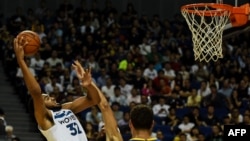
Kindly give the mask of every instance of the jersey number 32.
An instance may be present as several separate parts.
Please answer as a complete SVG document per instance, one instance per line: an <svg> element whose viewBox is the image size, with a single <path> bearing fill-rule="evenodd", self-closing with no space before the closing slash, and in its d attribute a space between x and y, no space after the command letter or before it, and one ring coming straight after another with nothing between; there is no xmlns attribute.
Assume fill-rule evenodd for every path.
<svg viewBox="0 0 250 141"><path fill-rule="evenodd" d="M70 132L71 130L71 135L74 136L78 134L81 134L82 132L79 128L78 124L74 122L75 123L71 123L66 126L68 129L69 127Z"/></svg>

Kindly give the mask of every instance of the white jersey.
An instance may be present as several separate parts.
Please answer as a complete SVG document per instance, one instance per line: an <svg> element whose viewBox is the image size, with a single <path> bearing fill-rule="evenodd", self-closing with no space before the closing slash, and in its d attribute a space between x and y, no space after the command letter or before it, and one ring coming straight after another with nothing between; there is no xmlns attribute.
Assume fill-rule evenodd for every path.
<svg viewBox="0 0 250 141"><path fill-rule="evenodd" d="M42 130L40 127L39 129L44 136L46 137L47 141L87 141L86 135L84 129L83 129L81 124L74 113L70 110L66 109L62 109L62 110L54 112L52 110L52 117L54 121L54 125L50 128L47 130Z"/></svg>

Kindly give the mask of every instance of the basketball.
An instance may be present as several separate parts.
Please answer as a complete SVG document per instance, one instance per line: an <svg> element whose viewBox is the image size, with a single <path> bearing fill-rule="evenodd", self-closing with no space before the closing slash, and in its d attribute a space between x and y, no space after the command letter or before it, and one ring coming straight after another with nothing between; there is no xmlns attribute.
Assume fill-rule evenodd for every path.
<svg viewBox="0 0 250 141"><path fill-rule="evenodd" d="M23 37L24 40L20 43L18 44L24 44L27 40L28 44L24 46L24 54L27 56L31 56L35 54L37 51L38 53L38 51L40 47L40 39L37 33L33 31L29 30L27 30L20 32L17 36L18 40L19 39Z"/></svg>

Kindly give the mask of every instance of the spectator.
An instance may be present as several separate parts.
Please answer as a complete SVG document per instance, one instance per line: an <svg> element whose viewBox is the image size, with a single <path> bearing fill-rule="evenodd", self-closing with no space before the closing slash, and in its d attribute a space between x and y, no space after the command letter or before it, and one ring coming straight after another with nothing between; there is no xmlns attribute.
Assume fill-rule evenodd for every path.
<svg viewBox="0 0 250 141"><path fill-rule="evenodd" d="M14 132L14 128L11 126L6 126L5 131L6 129L7 136L6 134L7 140L13 141L12 140L16 138L16 135L12 132Z"/></svg>
<svg viewBox="0 0 250 141"><path fill-rule="evenodd" d="M169 113L166 117L165 120L165 124L169 126L171 126L172 129L177 126L178 123L179 125L180 120L176 115L176 108L174 107L170 107L169 109Z"/></svg>
<svg viewBox="0 0 250 141"><path fill-rule="evenodd" d="M121 91L121 94L125 96L127 98L129 94L130 94L133 87L133 86L128 83L124 78L120 78L119 82L119 86Z"/></svg>
<svg viewBox="0 0 250 141"><path fill-rule="evenodd" d="M39 5L37 9L36 8L35 13L36 17L39 17L40 18L44 16L46 11L48 8L46 6L46 1L45 0L41 0L39 3Z"/></svg>
<svg viewBox="0 0 250 141"><path fill-rule="evenodd" d="M140 91L139 91L133 87L131 90L131 91L127 96L127 100L128 104L132 102L134 102L138 104L141 103L141 96Z"/></svg>
<svg viewBox="0 0 250 141"><path fill-rule="evenodd" d="M187 141L187 135L184 133L179 133L181 134L177 134L177 135L174 139L173 141Z"/></svg>
<svg viewBox="0 0 250 141"><path fill-rule="evenodd" d="M196 126L192 128L190 132L191 133L187 135L187 137L188 141L198 141L199 136L200 132L200 129L199 131L198 126L197 128Z"/></svg>
<svg viewBox="0 0 250 141"><path fill-rule="evenodd" d="M159 100L158 104L155 104L152 109L153 109L153 111L154 115L159 117L166 118L169 113L169 110L170 106L166 104L166 101L164 97L160 97Z"/></svg>
<svg viewBox="0 0 250 141"><path fill-rule="evenodd" d="M98 16L98 12L97 14L96 11L92 10L89 12L89 17L90 25L94 27L94 30L95 32L99 30L98 29L100 28L100 25L99 20L97 16Z"/></svg>
<svg viewBox="0 0 250 141"><path fill-rule="evenodd" d="M190 134L191 129L196 125L192 122L190 120L189 116L185 115L184 114L182 122L176 126L184 133Z"/></svg>
<svg viewBox="0 0 250 141"><path fill-rule="evenodd" d="M62 67L64 66L60 63L57 63L54 68L51 69L51 71L52 75L58 78L58 81L61 85L61 81L60 78L63 76L65 67Z"/></svg>
<svg viewBox="0 0 250 141"><path fill-rule="evenodd" d="M105 81L106 81L106 84L100 87L102 92L107 96L105 97L108 97L112 99L113 97L114 99L115 93L115 87L116 87L113 83L111 78L109 77L107 77Z"/></svg>
<svg viewBox="0 0 250 141"><path fill-rule="evenodd" d="M5 118L5 113L3 109L1 107L0 110L0 140L4 139L2 140L6 141L4 140L10 140L15 137L16 137L13 133L13 126L12 126L8 124L7 123L6 119Z"/></svg>
<svg viewBox="0 0 250 141"><path fill-rule="evenodd" d="M241 113L240 113L238 108L233 108L230 113L228 113L229 118L231 122L231 123L235 124L239 124L243 122L243 117Z"/></svg>
<svg viewBox="0 0 250 141"><path fill-rule="evenodd" d="M152 82L153 86L156 91L157 92L161 95L165 95L163 96L167 95L166 96L170 94L171 90L170 85L169 87L169 82L168 78L164 75L164 71L163 70L159 70L156 77L151 80L153 80Z"/></svg>
<svg viewBox="0 0 250 141"><path fill-rule="evenodd" d="M92 106L90 111L86 113L86 120L85 118L86 122L90 122L93 126L98 126L98 125L102 120L102 116L101 112L99 112L98 108L96 106Z"/></svg>
<svg viewBox="0 0 250 141"><path fill-rule="evenodd" d="M138 27L134 26L132 27L131 28L129 32L129 36L130 35L128 38L128 40L129 40L131 45L137 46L141 43L142 39L142 35L141 35Z"/></svg>
<svg viewBox="0 0 250 141"><path fill-rule="evenodd" d="M124 127L122 126L128 126L129 124L130 117L129 112L123 112L123 118L118 121L118 126L122 128Z"/></svg>
<svg viewBox="0 0 250 141"><path fill-rule="evenodd" d="M127 68L125 72L126 72L126 76L128 83L130 83L132 86L131 82L132 80L135 76L135 71L133 66L131 63L127 65Z"/></svg>
<svg viewBox="0 0 250 141"><path fill-rule="evenodd" d="M95 27L92 25L91 24L89 19L88 18L82 26L81 24L80 30L81 34L85 35L86 34L93 34L95 30Z"/></svg>
<svg viewBox="0 0 250 141"><path fill-rule="evenodd" d="M163 96L167 98L170 98L171 96L171 89L169 85L165 83L167 82L165 80L161 78L159 81L159 86L161 87L159 91L159 96Z"/></svg>
<svg viewBox="0 0 250 141"><path fill-rule="evenodd" d="M227 115L223 117L222 120L222 125L220 125L221 129L224 130L224 125L235 125L235 124L231 122L230 117ZM213 126L212 124L211 128Z"/></svg>
<svg viewBox="0 0 250 141"><path fill-rule="evenodd" d="M84 130L85 129L86 136L88 140L89 141L95 141L95 140L97 136L97 132L91 122L87 122L85 125L85 126Z"/></svg>
<svg viewBox="0 0 250 141"><path fill-rule="evenodd" d="M198 141L206 141L206 137L203 133L199 133L198 137Z"/></svg>
<svg viewBox="0 0 250 141"><path fill-rule="evenodd" d="M70 43L66 43L64 49L64 51L60 54L63 59L63 65L66 66L64 67L69 69L71 67L71 63L74 61L72 61L74 57L74 54L72 46Z"/></svg>
<svg viewBox="0 0 250 141"><path fill-rule="evenodd" d="M132 54L131 53L127 53L127 54L126 58L125 58L121 60L118 61L120 61L119 64L118 68L119 70L123 70L126 71L127 69L128 64L130 64L134 67L135 64L133 58L132 59Z"/></svg>
<svg viewBox="0 0 250 141"><path fill-rule="evenodd" d="M50 67L52 68L56 67L56 64L60 63L64 69L64 66L63 61L60 57L59 59L58 52L55 50L54 49L51 53L51 56L45 60L47 61L45 62L48 62Z"/></svg>
<svg viewBox="0 0 250 141"><path fill-rule="evenodd" d="M30 63L30 67L32 67L35 71L35 72L39 77L43 76L41 74L41 71L44 65L45 60L41 58L40 53L38 52L34 55L35 56L31 58Z"/></svg>
<svg viewBox="0 0 250 141"><path fill-rule="evenodd" d="M111 77L108 75L106 70L104 69L106 68L101 68L100 71L100 75L98 75L97 80L97 86L101 88L106 85L110 86L112 84L112 80L108 77ZM108 83L111 83L109 84L107 84L107 82L108 80L109 82ZM112 96L112 93L111 94Z"/></svg>
<svg viewBox="0 0 250 141"><path fill-rule="evenodd" d="M212 141L215 140L219 141L223 141L223 135L222 130L219 125L213 125L212 128L212 136L211 134L208 138L208 141Z"/></svg>
<svg viewBox="0 0 250 141"><path fill-rule="evenodd" d="M145 83L141 91L142 95L149 96L154 96L156 93L155 89L153 87L152 80L148 80L150 81L147 81L146 85Z"/></svg>
<svg viewBox="0 0 250 141"><path fill-rule="evenodd" d="M100 67L96 59L95 58L94 54L91 54L87 60L86 61L85 65L83 66L90 67L91 67L92 71L93 71L94 75L93 77L97 75L100 70ZM106 78L107 77L104 71L104 77Z"/></svg>
<svg viewBox="0 0 250 141"><path fill-rule="evenodd" d="M115 102L120 103L121 106L128 106L126 97L125 96L121 94L121 88L117 86L114 88L114 96L113 97L109 97L110 99L110 101L111 103ZM107 95L106 95L107 97L109 96Z"/></svg>
<svg viewBox="0 0 250 141"><path fill-rule="evenodd" d="M208 85L209 89L212 85L215 85L216 89L219 89L220 87L219 80L216 79L214 74L212 72L209 76Z"/></svg>
<svg viewBox="0 0 250 141"><path fill-rule="evenodd" d="M164 65L163 72L164 70L164 75L170 80L174 80L176 76L175 72L172 68L169 62L165 62Z"/></svg>
<svg viewBox="0 0 250 141"><path fill-rule="evenodd" d="M233 90L230 86L229 79L224 79L223 82L222 86L218 91L218 93L220 93L224 95L227 99L229 102L230 96L231 95Z"/></svg>
<svg viewBox="0 0 250 141"><path fill-rule="evenodd" d="M207 126L211 126L219 123L220 122L218 118L215 114L215 109L213 105L209 105L206 107L207 111L203 118L204 122Z"/></svg>
<svg viewBox="0 0 250 141"><path fill-rule="evenodd" d="M190 122L194 123L196 126L203 126L204 124L204 122L200 113L200 111L199 107L193 107L190 114L189 113L189 118Z"/></svg>
<svg viewBox="0 0 250 141"><path fill-rule="evenodd" d="M22 27L25 26L26 21L27 23L25 16L23 12L23 8L18 6L17 8L16 6L15 13L15 14L10 17L9 17L8 21L7 26L8 31L13 35L17 35L17 32L18 34L21 30L22 32Z"/></svg>
<svg viewBox="0 0 250 141"><path fill-rule="evenodd" d="M197 91L198 95L202 96L200 97L202 98L210 94L211 92L210 87L208 85L207 81L201 81L200 85L200 89L199 87Z"/></svg>
<svg viewBox="0 0 250 141"><path fill-rule="evenodd" d="M25 81L24 80L23 74L20 67L18 67L16 74L16 83L15 81L16 85L14 86L17 86L17 92L18 92L22 102L24 103L28 103L28 101L30 97L29 92L28 93L27 89L24 84ZM30 67L30 58L25 58L25 63L26 63L29 70L33 76L37 78L37 74L35 72L34 68Z"/></svg>
<svg viewBox="0 0 250 141"><path fill-rule="evenodd" d="M206 80L207 80L208 75L209 77L209 72L208 72L206 64L205 66L204 63L200 62L196 65L193 65L192 68L191 72L192 71L194 72L192 72L196 80L199 82Z"/></svg>
<svg viewBox="0 0 250 141"><path fill-rule="evenodd" d="M188 97L190 96L193 89L192 85L191 87L191 82L190 81L192 80L188 79L185 79L187 80L183 80L183 84L181 86L180 91L179 95L180 93L180 99L182 99L182 100L186 105Z"/></svg>
<svg viewBox="0 0 250 141"><path fill-rule="evenodd" d="M150 80L154 80L158 75L157 71L154 69L154 64L153 63L149 63L146 69L144 69L143 75L147 81Z"/></svg>
<svg viewBox="0 0 250 141"><path fill-rule="evenodd" d="M237 89L239 96L239 98L244 100L244 99L248 100L249 98L249 82L248 84L245 80L241 80L239 83L239 85Z"/></svg>
<svg viewBox="0 0 250 141"><path fill-rule="evenodd" d="M126 11L125 11L128 16L128 17L130 20L134 18L136 18L138 13L134 7L133 3L128 3L126 7Z"/></svg>
<svg viewBox="0 0 250 141"><path fill-rule="evenodd" d="M164 141L164 135L162 131L158 130L156 133L156 137L158 140L159 141Z"/></svg>
<svg viewBox="0 0 250 141"><path fill-rule="evenodd" d="M216 108L220 108L225 107L226 103L227 105L226 101L227 103L225 96L217 92L217 90L216 85L210 85L211 92L212 93L203 98L203 102L202 102L205 107L209 105L213 105Z"/></svg>
<svg viewBox="0 0 250 141"><path fill-rule="evenodd" d="M62 84L58 82L58 78L53 76L52 75L51 82L47 83L45 86L45 92L49 94L49 93L53 92L54 88L57 87L58 87L60 92L63 92L64 89L62 85L60 85Z"/></svg>
<svg viewBox="0 0 250 141"><path fill-rule="evenodd" d="M7 123L4 117L5 117L5 115L4 110L0 108L0 140L1 140L5 139L6 135L6 129L5 131L7 124Z"/></svg>
<svg viewBox="0 0 250 141"><path fill-rule="evenodd" d="M250 123L250 115L246 114L244 114L243 117L243 122L239 124L242 125L248 125L249 127Z"/></svg>
<svg viewBox="0 0 250 141"><path fill-rule="evenodd" d="M154 65L155 70L158 72L161 70L163 70L163 64L161 56L154 54L153 56L152 54Z"/></svg>
<svg viewBox="0 0 250 141"><path fill-rule="evenodd" d="M181 98L180 100L180 91L181 89L179 85L177 83L174 87L174 88L171 93L171 97L168 101L169 104L173 107L179 108L183 108L185 105L185 100L184 102Z"/></svg>
<svg viewBox="0 0 250 141"><path fill-rule="evenodd" d="M64 87L62 88L67 88L68 85L72 83L71 81L70 72L68 68L65 68L63 73L60 77L60 81L62 86Z"/></svg>
<svg viewBox="0 0 250 141"><path fill-rule="evenodd" d="M181 68L182 69L178 72L181 76L183 80L188 79L190 79L190 73L188 71L186 66L184 65L182 65Z"/></svg>
<svg viewBox="0 0 250 141"><path fill-rule="evenodd" d="M34 69L34 68L31 67L30 64L31 66L31 62L30 58L25 58L25 62L29 68L29 69L34 77L35 75L36 77L36 73ZM22 82L23 78L23 74L20 68L18 66L17 74L16 72L16 76L19 80L20 78Z"/></svg>
<svg viewBox="0 0 250 141"><path fill-rule="evenodd" d="M142 74L142 69L140 68L138 68L134 71L136 71L135 77L132 78L131 83L135 89L140 90L142 90L144 85L147 83L145 79Z"/></svg>
<svg viewBox="0 0 250 141"><path fill-rule="evenodd" d="M202 100L200 95L197 94L197 90L193 88L191 92L191 94L192 95L188 96L187 101L187 105L185 106L190 107L197 107L195 106L200 107L201 103L201 99Z"/></svg>
<svg viewBox="0 0 250 141"><path fill-rule="evenodd" d="M57 102L62 103L64 101L65 97L64 93L60 92L59 87L55 86L53 89L53 91L49 93L49 95L57 100Z"/></svg>
<svg viewBox="0 0 250 141"><path fill-rule="evenodd" d="M148 38L144 37L141 44L139 44L140 52L140 54L145 56L149 54L150 52L151 54L151 46L148 44L147 39Z"/></svg>
<svg viewBox="0 0 250 141"><path fill-rule="evenodd" d="M229 98L231 106L229 107L232 108L241 108L242 106L242 101L243 103L242 99L240 99L238 92L236 89L233 89L231 94Z"/></svg>
<svg viewBox="0 0 250 141"><path fill-rule="evenodd" d="M141 95L141 104L147 105L150 106L151 104L151 98L149 96Z"/></svg>
<svg viewBox="0 0 250 141"><path fill-rule="evenodd" d="M114 116L116 120L117 121L121 120L123 116L123 111L120 110L120 104L117 102L113 102L111 106L111 108L114 114Z"/></svg>

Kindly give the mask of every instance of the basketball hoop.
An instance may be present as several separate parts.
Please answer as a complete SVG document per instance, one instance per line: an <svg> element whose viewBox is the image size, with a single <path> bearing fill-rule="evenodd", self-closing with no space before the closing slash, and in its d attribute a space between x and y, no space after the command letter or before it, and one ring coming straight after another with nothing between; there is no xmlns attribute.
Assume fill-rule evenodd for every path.
<svg viewBox="0 0 250 141"><path fill-rule="evenodd" d="M195 60L204 61L208 62L211 60L216 61L221 58L223 58L222 49L222 39L224 28L228 22L229 18L232 26L240 26L245 24L248 20L249 9L249 5L245 5L241 7L234 7L230 5L218 3L198 3L196 4L191 4L185 5L181 7L181 12L187 23L192 34L193 48Z"/></svg>

